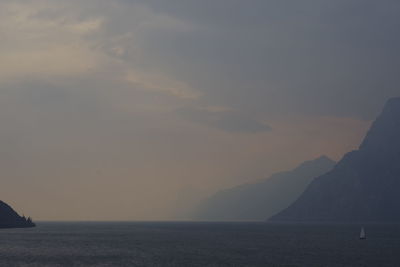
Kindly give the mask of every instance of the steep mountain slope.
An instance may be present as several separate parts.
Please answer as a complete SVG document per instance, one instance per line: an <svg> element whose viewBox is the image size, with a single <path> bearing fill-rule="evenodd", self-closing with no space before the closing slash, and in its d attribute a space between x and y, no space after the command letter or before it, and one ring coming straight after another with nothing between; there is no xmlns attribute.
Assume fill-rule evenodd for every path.
<svg viewBox="0 0 400 267"><path fill-rule="evenodd" d="M358 150L346 154L333 170L315 179L297 201L283 211L272 217L270 221L327 221L354 222L359 221L396 222L400 221L400 98L392 98L386 104L383 111L373 124Z"/></svg>
<svg viewBox="0 0 400 267"><path fill-rule="evenodd" d="M0 201L0 228L17 228L34 227L35 225L30 218L27 218L19 216L9 205L2 201Z"/></svg>

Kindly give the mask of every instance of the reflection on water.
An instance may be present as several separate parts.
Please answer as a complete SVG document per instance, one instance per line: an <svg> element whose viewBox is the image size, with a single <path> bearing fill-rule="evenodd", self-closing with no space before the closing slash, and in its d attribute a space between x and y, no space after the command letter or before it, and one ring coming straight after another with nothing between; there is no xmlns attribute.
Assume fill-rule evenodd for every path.
<svg viewBox="0 0 400 267"><path fill-rule="evenodd" d="M400 225L366 225L368 240L359 240L360 225L304 225L248 223L104 223L39 223L37 228L29 229L14 229L0 230L0 266L308 266L400 266Z"/></svg>

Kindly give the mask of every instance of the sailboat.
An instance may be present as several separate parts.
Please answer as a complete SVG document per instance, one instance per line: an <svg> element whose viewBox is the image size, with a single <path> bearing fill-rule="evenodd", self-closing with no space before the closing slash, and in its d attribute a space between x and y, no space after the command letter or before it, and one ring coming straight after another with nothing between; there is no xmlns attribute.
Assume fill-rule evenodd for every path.
<svg viewBox="0 0 400 267"><path fill-rule="evenodd" d="M360 233L360 240L365 240L366 238L366 234L364 228L365 227L362 227Z"/></svg>

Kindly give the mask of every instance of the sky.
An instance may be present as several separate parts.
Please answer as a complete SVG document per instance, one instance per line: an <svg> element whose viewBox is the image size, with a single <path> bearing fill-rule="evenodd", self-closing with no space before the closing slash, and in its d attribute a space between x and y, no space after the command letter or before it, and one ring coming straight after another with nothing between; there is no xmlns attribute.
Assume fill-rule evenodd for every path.
<svg viewBox="0 0 400 267"><path fill-rule="evenodd" d="M286 0L84 0L0 0L0 198L13 206L16 210L37 220L173 220L186 219L184 214L204 198L221 189L264 178L275 172L291 169L302 162L324 154L338 161L346 152L357 148L370 125L389 97L400 96L400 34L400 2L396 0Z"/></svg>

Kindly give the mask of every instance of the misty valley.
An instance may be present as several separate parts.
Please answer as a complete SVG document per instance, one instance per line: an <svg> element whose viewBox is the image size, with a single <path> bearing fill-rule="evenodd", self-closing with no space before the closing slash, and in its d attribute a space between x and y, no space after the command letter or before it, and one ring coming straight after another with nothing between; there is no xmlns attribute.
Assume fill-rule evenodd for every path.
<svg viewBox="0 0 400 267"><path fill-rule="evenodd" d="M304 163L290 171L278 173L258 183L244 185L225 190L206 200L192 212L193 219L200 222L96 223L60 223L40 222L38 227L28 231L14 230L0 230L1 243L0 248L0 265L30 266L31 261L42 266L87 266L108 264L126 266L320 266L327 265L346 266L350 261L352 266L395 266L400 259L394 248L400 247L400 200L400 98L392 98L387 103L383 111L372 125L359 149L348 153L337 163L325 156ZM30 217L20 216L6 203L0 201L0 228L31 228L35 226ZM357 231L362 224L360 239L357 239ZM364 228L369 232L368 240ZM266 221L257 223L249 221Z"/></svg>

